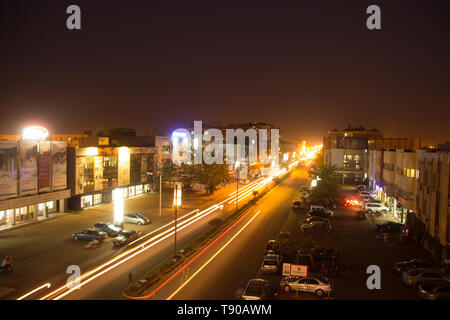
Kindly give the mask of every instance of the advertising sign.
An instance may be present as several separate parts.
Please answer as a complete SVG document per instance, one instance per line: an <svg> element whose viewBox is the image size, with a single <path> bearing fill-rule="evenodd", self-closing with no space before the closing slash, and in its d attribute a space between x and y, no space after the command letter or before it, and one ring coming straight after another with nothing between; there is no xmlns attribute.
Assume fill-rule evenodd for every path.
<svg viewBox="0 0 450 320"><path fill-rule="evenodd" d="M0 142L0 199L10 197L17 196L17 142Z"/></svg>
<svg viewBox="0 0 450 320"><path fill-rule="evenodd" d="M32 194L37 193L38 189L38 145L36 141L21 141L19 145L20 169L20 195Z"/></svg>
<svg viewBox="0 0 450 320"><path fill-rule="evenodd" d="M118 186L125 186L130 184L130 152L129 148L125 147L121 147L119 148L118 159Z"/></svg>
<svg viewBox="0 0 450 320"><path fill-rule="evenodd" d="M102 190L103 188L103 156L95 156L94 161L94 190L97 191Z"/></svg>
<svg viewBox="0 0 450 320"><path fill-rule="evenodd" d="M66 145L66 141L52 141L52 159L51 163L52 169L52 189L54 190L63 189L67 188L67 162Z"/></svg>
<svg viewBox="0 0 450 320"><path fill-rule="evenodd" d="M299 265L293 264L283 263L282 271L282 275L285 276L290 276L307 277L308 275L308 266L306 265Z"/></svg>
<svg viewBox="0 0 450 320"><path fill-rule="evenodd" d="M75 190L75 194L80 194L84 193L84 183L85 179L84 174L85 173L86 161L85 157L76 157L76 175Z"/></svg>
<svg viewBox="0 0 450 320"><path fill-rule="evenodd" d="M39 144L39 192L46 191L50 191L51 187L51 148L50 141L40 141Z"/></svg>

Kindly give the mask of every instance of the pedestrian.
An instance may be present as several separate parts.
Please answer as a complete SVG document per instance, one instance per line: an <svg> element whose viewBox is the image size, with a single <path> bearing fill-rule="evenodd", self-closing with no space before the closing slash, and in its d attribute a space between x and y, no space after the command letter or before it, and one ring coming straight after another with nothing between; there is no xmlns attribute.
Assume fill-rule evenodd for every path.
<svg viewBox="0 0 450 320"><path fill-rule="evenodd" d="M132 274L133 273L129 272L128 277L130 283L132 283Z"/></svg>

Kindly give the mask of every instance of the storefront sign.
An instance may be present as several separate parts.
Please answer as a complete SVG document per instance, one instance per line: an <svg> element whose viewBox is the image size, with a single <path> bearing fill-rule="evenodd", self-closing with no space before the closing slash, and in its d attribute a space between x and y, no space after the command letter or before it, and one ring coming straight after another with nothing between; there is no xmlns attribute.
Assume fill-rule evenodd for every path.
<svg viewBox="0 0 450 320"><path fill-rule="evenodd" d="M67 188L67 162L66 145L66 141L52 141L52 159L51 163L52 167L52 189L54 190L63 189Z"/></svg>
<svg viewBox="0 0 450 320"><path fill-rule="evenodd" d="M290 276L307 277L308 275L308 266L306 265L299 265L293 264L283 263L283 267L282 272L283 276Z"/></svg>
<svg viewBox="0 0 450 320"><path fill-rule="evenodd" d="M94 190L97 191L103 190L103 156L95 156L94 163Z"/></svg>
<svg viewBox="0 0 450 320"><path fill-rule="evenodd" d="M0 199L10 197L17 196L17 156L17 142L0 142Z"/></svg>
<svg viewBox="0 0 450 320"><path fill-rule="evenodd" d="M130 149L126 147L120 147L118 153L118 186L125 186L130 184Z"/></svg>
<svg viewBox="0 0 450 320"><path fill-rule="evenodd" d="M38 177L38 143L34 141L26 141L22 140L19 145L20 165L20 195L32 194L37 193Z"/></svg>
<svg viewBox="0 0 450 320"><path fill-rule="evenodd" d="M50 141L40 141L39 144L39 192L46 191L50 191L51 187L51 148Z"/></svg>
<svg viewBox="0 0 450 320"><path fill-rule="evenodd" d="M84 182L85 178L84 175L86 164L86 159L83 157L76 157L76 175L75 190L75 194L80 194L84 193Z"/></svg>

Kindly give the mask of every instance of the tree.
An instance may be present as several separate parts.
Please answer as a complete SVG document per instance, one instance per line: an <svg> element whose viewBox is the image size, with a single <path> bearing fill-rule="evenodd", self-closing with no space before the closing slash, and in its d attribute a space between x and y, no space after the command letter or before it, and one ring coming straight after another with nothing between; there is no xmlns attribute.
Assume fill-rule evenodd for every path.
<svg viewBox="0 0 450 320"><path fill-rule="evenodd" d="M162 168L162 180L166 182L170 182L176 173L176 169L172 161L165 161Z"/></svg>
<svg viewBox="0 0 450 320"><path fill-rule="evenodd" d="M185 188L190 189L192 184L195 180L197 175L197 171L195 167L195 165L190 165L182 163L179 169L179 176L180 180Z"/></svg>
<svg viewBox="0 0 450 320"><path fill-rule="evenodd" d="M336 167L328 165L320 165L317 169L309 171L312 175L321 179L317 181L317 185L311 193L311 197L312 201L325 204L329 201L337 198L339 186L337 182L335 177Z"/></svg>
<svg viewBox="0 0 450 320"><path fill-rule="evenodd" d="M196 172L196 178L201 182L199 183L205 184L207 189L208 193L213 194L217 186L230 178L227 166L223 164L217 164L206 164L194 165Z"/></svg>

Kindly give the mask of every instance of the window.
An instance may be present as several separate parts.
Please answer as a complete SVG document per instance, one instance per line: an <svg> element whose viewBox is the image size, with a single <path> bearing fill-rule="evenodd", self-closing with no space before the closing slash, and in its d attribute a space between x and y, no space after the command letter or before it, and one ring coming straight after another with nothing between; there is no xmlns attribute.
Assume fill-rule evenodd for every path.
<svg viewBox="0 0 450 320"><path fill-rule="evenodd" d="M95 194L94 197L94 205L97 205L102 203L102 195L101 193L99 194Z"/></svg>
<svg viewBox="0 0 450 320"><path fill-rule="evenodd" d="M46 203L46 205L48 209L53 209L54 206L53 201L50 201Z"/></svg>

